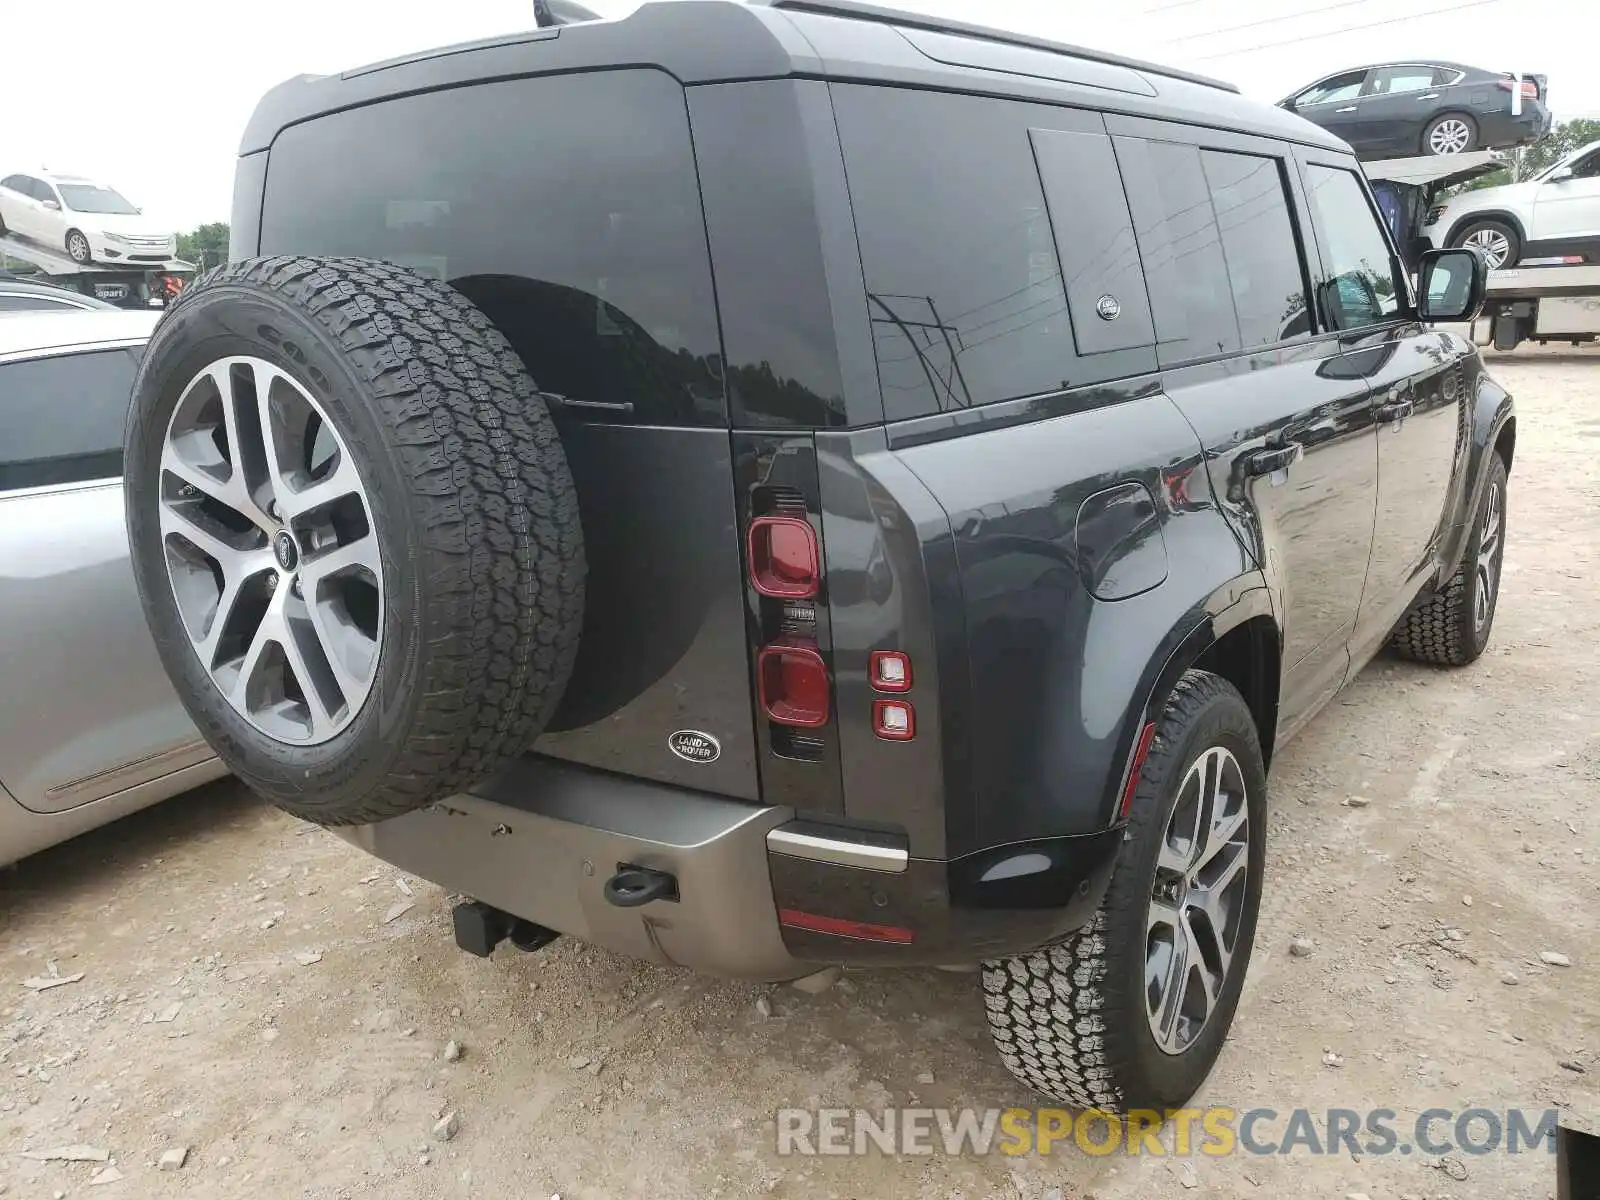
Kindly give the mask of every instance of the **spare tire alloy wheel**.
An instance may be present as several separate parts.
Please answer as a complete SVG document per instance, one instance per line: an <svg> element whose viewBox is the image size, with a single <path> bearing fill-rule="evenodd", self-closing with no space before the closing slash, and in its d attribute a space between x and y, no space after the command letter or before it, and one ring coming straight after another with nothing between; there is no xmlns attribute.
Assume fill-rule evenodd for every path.
<svg viewBox="0 0 1600 1200"><path fill-rule="evenodd" d="M450 286L395 266L358 259L284 257L248 260L218 268L177 295L150 338L135 383L127 434L124 491L135 580L162 664L197 728L227 766L260 794L295 815L327 825L368 823L405 814L470 787L528 748L553 714L571 672L582 624L585 565L576 494L553 419L521 360L485 314Z"/></svg>
<svg viewBox="0 0 1600 1200"><path fill-rule="evenodd" d="M383 572L368 494L348 450L320 405L292 374L263 359L239 356L212 362L190 381L172 414L161 459L160 521L171 588L196 653L221 694L252 726L271 738L298 744L324 743L349 725L368 697L380 649L383 612Z"/></svg>

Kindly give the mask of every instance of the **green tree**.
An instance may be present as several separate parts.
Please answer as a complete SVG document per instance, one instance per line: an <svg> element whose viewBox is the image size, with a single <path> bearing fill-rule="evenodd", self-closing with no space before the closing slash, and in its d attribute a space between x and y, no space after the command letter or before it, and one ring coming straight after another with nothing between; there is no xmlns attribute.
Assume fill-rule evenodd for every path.
<svg viewBox="0 0 1600 1200"><path fill-rule="evenodd" d="M1578 118L1555 124L1550 132L1532 144L1509 152L1507 166L1451 190L1449 194L1529 180L1576 149L1600 140L1600 119Z"/></svg>
<svg viewBox="0 0 1600 1200"><path fill-rule="evenodd" d="M227 222L215 222L202 225L190 233L178 233L177 238L177 256L181 259L195 263L201 270L227 262L230 228Z"/></svg>

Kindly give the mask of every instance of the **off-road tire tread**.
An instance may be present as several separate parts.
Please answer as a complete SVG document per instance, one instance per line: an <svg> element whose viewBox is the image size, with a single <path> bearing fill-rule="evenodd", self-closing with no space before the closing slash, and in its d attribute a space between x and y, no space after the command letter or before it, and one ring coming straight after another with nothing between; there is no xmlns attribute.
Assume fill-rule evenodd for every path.
<svg viewBox="0 0 1600 1200"><path fill-rule="evenodd" d="M1477 565L1477 541L1480 513L1475 509L1469 531L1471 541L1455 571L1445 585L1408 612L1391 636L1390 646L1400 656L1418 662L1437 666L1458 667L1470 664L1481 655L1483 647L1476 644L1473 627L1473 611ZM1491 465L1501 464L1499 477L1503 496L1506 490L1503 460L1496 455ZM1505 530L1503 515L1501 537L1503 545ZM1490 629L1495 615L1490 613Z"/></svg>
<svg viewBox="0 0 1600 1200"><path fill-rule="evenodd" d="M283 256L240 261L213 268L177 296L163 319L170 322L200 295L227 288L276 293L310 316L338 345L345 360L376 396L376 414L422 516L420 570L430 579L429 624L438 632L421 651L420 700L380 783L360 796L297 796L272 787L270 798L290 812L325 825L365 824L415 810L476 783L526 749L553 713L575 662L583 611L585 571L578 501L553 418L522 361L485 314L453 288L398 266L364 259Z"/></svg>
<svg viewBox="0 0 1600 1200"><path fill-rule="evenodd" d="M1076 1108L1121 1113L1144 1098L1129 1095L1131 1044L1116 1033L1148 1019L1142 1011L1125 1005L1105 980L1127 969L1126 955L1145 948L1113 945L1107 931L1106 914L1112 906L1147 905L1150 896L1143 888L1118 887L1116 875L1101 907L1087 925L1059 942L1029 954L984 963L982 973L985 1007L992 1036L1004 1064L1023 1082L1050 1099ZM1136 791L1125 841L1134 843L1147 836L1146 826L1167 819L1164 797L1174 771L1186 771L1190 763L1178 760L1173 747L1218 696L1230 696L1244 704L1236 689L1218 675L1193 669L1181 676L1164 706Z"/></svg>

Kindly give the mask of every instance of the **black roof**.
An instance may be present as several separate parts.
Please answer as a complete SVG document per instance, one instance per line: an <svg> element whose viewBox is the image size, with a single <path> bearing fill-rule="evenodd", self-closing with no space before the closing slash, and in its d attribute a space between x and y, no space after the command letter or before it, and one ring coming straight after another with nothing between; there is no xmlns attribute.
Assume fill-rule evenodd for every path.
<svg viewBox="0 0 1600 1200"><path fill-rule="evenodd" d="M753 79L799 77L882 83L1018 97L1210 126L1342 150L1344 143L1296 115L1240 97L1230 85L1152 64L1012 33L897 12L849 0L674 0L670 3L647 3L624 19L548 27L392 59L330 76L300 76L269 91L257 106L240 145L241 154L265 150L284 127L327 113L403 95L491 80L598 68L654 67L688 85Z"/></svg>

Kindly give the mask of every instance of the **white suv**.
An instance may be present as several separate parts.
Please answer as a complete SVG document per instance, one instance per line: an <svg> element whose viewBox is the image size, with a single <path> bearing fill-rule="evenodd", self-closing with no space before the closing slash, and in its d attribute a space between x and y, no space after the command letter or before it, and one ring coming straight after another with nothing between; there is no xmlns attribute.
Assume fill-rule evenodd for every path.
<svg viewBox="0 0 1600 1200"><path fill-rule="evenodd" d="M0 235L15 233L48 247L65 251L75 262L86 265L90 263L160 265L175 256L175 234L161 229L114 189L80 176L13 174L0 179Z"/></svg>
<svg viewBox="0 0 1600 1200"><path fill-rule="evenodd" d="M1424 221L1424 231L1436 247L1475 245L1487 255L1491 268L1507 268L1543 259L1576 257L1591 263L1600 263L1600 144L1599 140L1574 151L1530 181L1462 193L1430 209Z"/></svg>

